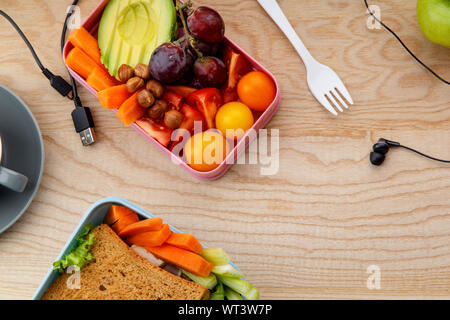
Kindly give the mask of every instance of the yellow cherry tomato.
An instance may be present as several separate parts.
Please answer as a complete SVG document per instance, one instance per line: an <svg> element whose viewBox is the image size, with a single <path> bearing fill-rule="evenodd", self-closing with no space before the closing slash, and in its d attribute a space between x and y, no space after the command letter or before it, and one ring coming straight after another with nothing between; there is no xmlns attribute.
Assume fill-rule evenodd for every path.
<svg viewBox="0 0 450 320"><path fill-rule="evenodd" d="M187 143L184 150L186 156L186 160L189 166L195 170L203 172L208 172L215 169L224 161L230 150L230 146L224 136L220 133L216 131L207 131L193 135Z"/></svg>
<svg viewBox="0 0 450 320"><path fill-rule="evenodd" d="M265 111L272 103L276 96L276 87L273 81L269 76L262 72L258 71L253 71L244 76L239 82L237 87L238 95L241 101L253 110L258 111Z"/></svg>
<svg viewBox="0 0 450 320"><path fill-rule="evenodd" d="M242 103L238 102L231 102L226 104L221 107L216 115L216 126L219 131L221 131L223 135L230 139L241 139L249 129L253 126L254 122L254 118L252 112L249 107Z"/></svg>

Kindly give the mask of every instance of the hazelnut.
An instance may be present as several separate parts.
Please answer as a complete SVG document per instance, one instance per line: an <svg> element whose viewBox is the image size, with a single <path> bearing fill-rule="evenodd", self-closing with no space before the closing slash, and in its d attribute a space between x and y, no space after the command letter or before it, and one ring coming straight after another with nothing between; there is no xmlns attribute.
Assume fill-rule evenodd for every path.
<svg viewBox="0 0 450 320"><path fill-rule="evenodd" d="M166 126L172 129L176 129L179 128L183 120L183 116L184 117L182 113L176 110L171 110L166 113L164 118L164 122Z"/></svg>
<svg viewBox="0 0 450 320"><path fill-rule="evenodd" d="M149 91L145 89L140 92L139 93L137 97L138 101L138 102L141 107L148 108L154 105L155 101L155 99L152 93Z"/></svg>
<svg viewBox="0 0 450 320"><path fill-rule="evenodd" d="M127 90L131 93L133 93L142 88L145 84L143 79L138 77L134 77L130 79L129 79L126 84L127 86Z"/></svg>
<svg viewBox="0 0 450 320"><path fill-rule="evenodd" d="M150 73L149 68L147 65L143 64L137 64L134 70L134 72L135 76L139 77L145 80L151 79L150 78Z"/></svg>
<svg viewBox="0 0 450 320"><path fill-rule="evenodd" d="M154 96L156 98L161 98L164 92L164 89L161 83L155 80L150 80L146 85L146 89L150 91Z"/></svg>
<svg viewBox="0 0 450 320"><path fill-rule="evenodd" d="M163 119L165 114L168 110L169 108L167 102L162 100L157 100L154 104L148 111L148 113L147 113L150 118L154 120L159 120Z"/></svg>
<svg viewBox="0 0 450 320"><path fill-rule="evenodd" d="M125 64L122 64L119 69L118 72L118 76L119 80L123 83L125 83L134 76L134 69L129 66Z"/></svg>

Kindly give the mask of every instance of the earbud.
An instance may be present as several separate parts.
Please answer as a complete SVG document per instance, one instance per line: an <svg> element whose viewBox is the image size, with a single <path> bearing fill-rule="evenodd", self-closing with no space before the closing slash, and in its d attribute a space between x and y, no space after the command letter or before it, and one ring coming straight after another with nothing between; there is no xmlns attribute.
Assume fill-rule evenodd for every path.
<svg viewBox="0 0 450 320"><path fill-rule="evenodd" d="M370 160L373 165L380 166L384 161L386 157L387 152L388 153L391 146L396 147L400 146L400 143L392 141L391 141L381 138L373 147L373 152L371 152L370 156Z"/></svg>
<svg viewBox="0 0 450 320"><path fill-rule="evenodd" d="M379 139L379 141L373 146L373 150L375 153L379 153L383 155L387 154L389 150L389 146L385 139L381 138L383 139Z"/></svg>
<svg viewBox="0 0 450 320"><path fill-rule="evenodd" d="M370 153L370 160L372 164L376 166L380 166L384 162L386 155L389 151L391 147L400 147L416 153L422 156L432 160L441 162L446 163L450 163L450 160L445 160L439 159L429 156L411 148L404 146L397 142L388 140L381 138L373 147L373 152Z"/></svg>
<svg viewBox="0 0 450 320"><path fill-rule="evenodd" d="M371 152L370 155L370 160L373 165L379 166L383 163L385 159L385 155L380 153L375 152Z"/></svg>

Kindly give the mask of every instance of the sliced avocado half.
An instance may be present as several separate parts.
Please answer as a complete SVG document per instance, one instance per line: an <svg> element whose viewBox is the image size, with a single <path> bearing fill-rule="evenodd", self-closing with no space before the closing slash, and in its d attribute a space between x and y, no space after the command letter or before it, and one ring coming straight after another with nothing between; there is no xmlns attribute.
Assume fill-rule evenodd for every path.
<svg viewBox="0 0 450 320"><path fill-rule="evenodd" d="M117 78L117 73L119 68L122 64L126 64L134 68L138 63L148 64L154 50L163 43L173 40L177 34L177 29L176 12L173 0L111 0L106 7L100 22L98 34L98 41L101 52L101 61L113 76Z"/></svg>

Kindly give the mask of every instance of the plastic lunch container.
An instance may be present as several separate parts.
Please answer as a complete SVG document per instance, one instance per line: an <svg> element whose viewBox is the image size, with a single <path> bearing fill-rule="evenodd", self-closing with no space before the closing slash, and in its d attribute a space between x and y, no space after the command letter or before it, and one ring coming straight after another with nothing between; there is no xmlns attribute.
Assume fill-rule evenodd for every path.
<svg viewBox="0 0 450 320"><path fill-rule="evenodd" d="M78 235L84 231L84 226L91 223L95 226L102 224L103 220L111 205L119 205L127 207L136 212L141 219L155 218L155 216L147 211L124 199L117 197L110 197L98 201L89 209L83 217L75 230L56 259L55 261L61 259L72 251L77 242L76 239ZM34 300L40 300L46 291L57 277L59 275L51 267L47 274L35 292L32 298ZM180 233L180 231L169 224L172 232ZM238 267L230 263L238 270L240 271ZM202 243L205 248L206 246Z"/></svg>
<svg viewBox="0 0 450 320"><path fill-rule="evenodd" d="M193 169L179 157L174 156L170 150L160 144L137 125L137 123L130 126L143 136L157 148L195 177L202 180L214 180L223 176L238 158L246 149L251 142L255 139L255 135L245 135L236 145L219 167L209 172L201 172ZM244 51L236 44L226 37L225 41L228 46L234 49L246 57L254 69L266 73L274 82L276 86L276 96L274 100L265 112L254 113L255 117L255 122L252 129L259 133L260 129L264 128L273 116L280 105L280 91L279 86L274 76L265 68L253 58ZM97 38L98 29L104 8L108 4L109 0L103 0L90 14L83 24L84 28ZM96 96L96 90L91 87L85 80L72 70L68 68L73 77L84 87L91 93ZM64 60L73 47L71 43L67 42L64 49Z"/></svg>

